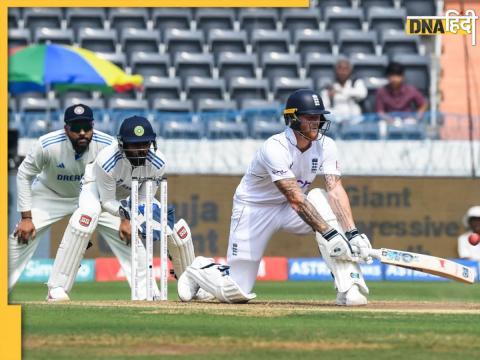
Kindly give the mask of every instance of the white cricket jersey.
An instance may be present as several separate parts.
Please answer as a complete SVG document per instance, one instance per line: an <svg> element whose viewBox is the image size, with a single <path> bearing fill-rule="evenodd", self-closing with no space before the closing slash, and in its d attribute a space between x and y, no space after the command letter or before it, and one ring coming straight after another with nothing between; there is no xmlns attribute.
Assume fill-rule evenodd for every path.
<svg viewBox="0 0 480 360"><path fill-rule="evenodd" d="M297 142L292 128L287 128L284 132L275 135L266 140L261 148L257 152L247 171L236 190L234 199L241 202L261 204L280 204L287 201L284 195L279 191L274 182L281 179L296 178L299 186L303 192L307 192L309 186L314 180L317 174L323 174L340 175L337 154L337 150L334 140L324 135L319 141L313 141L311 147L302 153L296 146Z"/></svg>
<svg viewBox="0 0 480 360"><path fill-rule="evenodd" d="M71 142L64 129L46 134L40 137L39 141L22 162L18 170L17 177L18 203L17 207L19 212L32 210L32 181L38 181L62 198L74 198L79 196L80 186L80 181L84 173L87 164L94 161L98 153L104 148L114 142L114 139L109 135L99 131L93 130L92 140L84 153L80 154L76 153Z"/></svg>
<svg viewBox="0 0 480 360"><path fill-rule="evenodd" d="M113 215L118 216L118 211L120 204L119 200L126 198L130 195L132 176L137 177L150 177L160 179L165 172L166 163L164 154L157 150L156 152L149 150L144 166L139 166L133 167L130 162L119 148L117 144L113 144L100 152L92 168L92 178L89 170L85 177L85 181L95 181L97 186L103 208ZM145 192L144 186L140 184L139 189L140 197ZM152 191L156 193L158 186L157 182L154 182Z"/></svg>

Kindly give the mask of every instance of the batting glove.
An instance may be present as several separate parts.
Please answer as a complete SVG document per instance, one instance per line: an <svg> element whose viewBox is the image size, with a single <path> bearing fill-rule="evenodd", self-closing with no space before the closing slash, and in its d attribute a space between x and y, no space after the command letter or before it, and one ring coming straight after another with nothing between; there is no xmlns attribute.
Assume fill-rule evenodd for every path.
<svg viewBox="0 0 480 360"><path fill-rule="evenodd" d="M338 260L351 261L356 261L351 247L349 243L346 238L335 229L332 229L322 235L325 240L327 240L326 247L328 252L331 257Z"/></svg>
<svg viewBox="0 0 480 360"><path fill-rule="evenodd" d="M345 234L350 244L353 249L358 249L359 255L367 264L371 264L373 261L372 257L369 255L369 251L372 247L370 241L366 235L362 233L362 234L355 228L345 233Z"/></svg>

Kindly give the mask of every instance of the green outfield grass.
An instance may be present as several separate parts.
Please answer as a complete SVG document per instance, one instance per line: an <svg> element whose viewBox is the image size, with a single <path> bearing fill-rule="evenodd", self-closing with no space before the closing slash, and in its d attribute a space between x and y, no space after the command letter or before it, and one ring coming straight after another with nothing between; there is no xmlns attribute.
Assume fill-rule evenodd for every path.
<svg viewBox="0 0 480 360"><path fill-rule="evenodd" d="M166 303L129 303L129 289L125 283L93 283L77 284L72 294L73 302L68 304L44 304L45 284L19 284L11 295L10 302L23 304L23 359L222 359L370 359L480 359L480 286L454 283L392 283L386 282L370 283L371 305L357 309L333 307L334 292L331 283L313 282L296 282L276 283L262 282L255 289L259 297L249 305L242 305L190 303L186 304L178 302L175 294L174 283L170 284L170 301Z"/></svg>

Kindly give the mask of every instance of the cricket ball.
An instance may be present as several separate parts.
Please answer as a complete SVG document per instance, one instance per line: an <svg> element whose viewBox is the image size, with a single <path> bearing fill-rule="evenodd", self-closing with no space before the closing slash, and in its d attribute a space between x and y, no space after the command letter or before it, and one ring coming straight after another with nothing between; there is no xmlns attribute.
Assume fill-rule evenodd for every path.
<svg viewBox="0 0 480 360"><path fill-rule="evenodd" d="M480 241L480 235L476 233L473 233L469 235L468 240L470 244L474 246L478 244Z"/></svg>

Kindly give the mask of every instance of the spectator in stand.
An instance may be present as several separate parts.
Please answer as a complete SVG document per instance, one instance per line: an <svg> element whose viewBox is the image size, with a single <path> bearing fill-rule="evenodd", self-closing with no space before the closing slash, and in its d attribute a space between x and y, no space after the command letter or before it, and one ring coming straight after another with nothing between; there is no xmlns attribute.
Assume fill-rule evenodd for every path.
<svg viewBox="0 0 480 360"><path fill-rule="evenodd" d="M362 79L355 79L351 77L352 73L352 66L350 62L347 58L341 58L336 62L335 71L335 83L324 85L321 94L325 107L330 109L336 121L340 123L344 121L360 121L362 113L359 103L367 97L367 89Z"/></svg>
<svg viewBox="0 0 480 360"><path fill-rule="evenodd" d="M468 238L473 232L480 234L480 206L474 206L469 208L463 219L464 226L469 230L458 237L458 254L460 258L464 258L466 259L480 261L480 244L475 246L469 243Z"/></svg>
<svg viewBox="0 0 480 360"><path fill-rule="evenodd" d="M388 84L378 90L376 96L376 111L381 119L385 120L390 123L412 122L416 122L421 120L427 108L428 104L426 100L419 90L413 86L405 83L404 78L404 66L398 63L393 62L388 65L386 71L386 75L388 79Z"/></svg>

